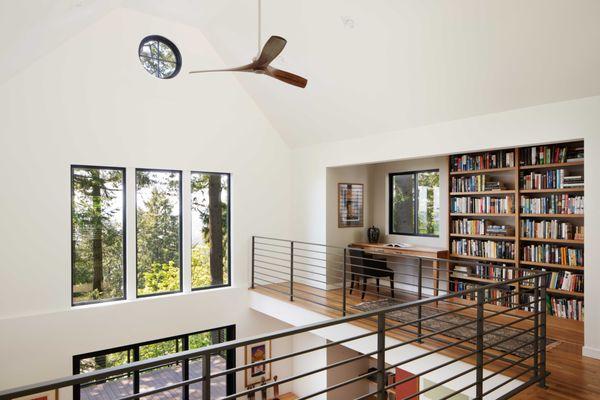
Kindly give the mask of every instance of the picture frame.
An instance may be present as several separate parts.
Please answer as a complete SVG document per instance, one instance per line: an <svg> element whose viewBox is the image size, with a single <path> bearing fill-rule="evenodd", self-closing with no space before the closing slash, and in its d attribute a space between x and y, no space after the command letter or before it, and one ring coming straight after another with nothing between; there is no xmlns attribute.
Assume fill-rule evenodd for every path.
<svg viewBox="0 0 600 400"><path fill-rule="evenodd" d="M271 358L271 340L260 342L245 346L245 365ZM271 378L271 363L265 363L260 366L252 367L245 369L245 386L248 387L264 381L269 381Z"/></svg>
<svg viewBox="0 0 600 400"><path fill-rule="evenodd" d="M359 227L364 227L364 185L360 183L338 183L338 228Z"/></svg>
<svg viewBox="0 0 600 400"><path fill-rule="evenodd" d="M59 400L59 396L58 389L53 389L55 390L50 390L43 392L38 393L17 398L13 399L14 400Z"/></svg>

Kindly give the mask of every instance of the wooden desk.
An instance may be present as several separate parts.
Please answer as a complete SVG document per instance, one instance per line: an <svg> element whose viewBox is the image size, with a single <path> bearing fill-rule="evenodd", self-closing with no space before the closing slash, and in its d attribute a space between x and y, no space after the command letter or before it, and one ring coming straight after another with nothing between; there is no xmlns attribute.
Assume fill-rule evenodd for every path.
<svg viewBox="0 0 600 400"><path fill-rule="evenodd" d="M448 259L449 255L449 251L447 249L428 247L414 246L402 248L386 246L384 243L352 243L351 246L361 248L365 251L377 255L392 255L396 254L429 258ZM434 283L434 296L437 296L439 292L439 260L432 260L432 271Z"/></svg>

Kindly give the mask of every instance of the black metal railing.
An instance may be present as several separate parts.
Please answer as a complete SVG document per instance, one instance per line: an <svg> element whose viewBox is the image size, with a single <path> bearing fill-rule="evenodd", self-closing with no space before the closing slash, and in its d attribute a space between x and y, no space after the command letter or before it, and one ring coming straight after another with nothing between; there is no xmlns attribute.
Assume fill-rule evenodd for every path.
<svg viewBox="0 0 600 400"><path fill-rule="evenodd" d="M416 284L407 285L400 280L385 293L358 287L352 295L346 281L353 273L371 276L369 269L352 270L352 263L357 265L356 253L349 255L349 249L255 237L252 242L252 286L258 291L300 304L305 304L339 314L326 321L232 341L124 365L66 377L0 392L0 400L6 400L54 389L87 386L129 373L189 360L203 360L200 374L141 392L113 398L121 400L137 399L195 385L201 385L201 399L273 399L278 391L291 390L292 386L302 388L299 399L307 399L334 392L350 385L374 381L376 386L362 385L362 393L355 399L386 399L389 392L401 387L404 400L412 399L435 389L444 389L442 400L463 393L478 399L491 398L508 398L534 384L545 385L546 371L546 335L545 280L548 273L544 272L504 279L500 282L479 282L476 286L457 292L450 290L452 282L443 266L456 261L419 258L394 259L396 272L402 265L406 274L397 276L412 278ZM336 327L337 338L284 354L268 355L266 359L245 361L243 365L212 371L211 358L228 350L245 351L247 346L268 341L286 340L306 333L323 334L323 329ZM218 396L210 384L226 376L236 376L239 383L246 370L265 367L268 363L274 371L296 371L286 376L279 375L278 381L266 380L252 386L235 388L232 394ZM351 347L358 352L337 361L323 364L313 363L307 371L280 367L301 357L331 350L339 345ZM350 379L327 379L327 383L320 386L305 381L312 375L355 366L358 361L368 363L372 368L358 371ZM533 290L526 305L521 303L499 308L493 304L515 295L511 289L526 281ZM427 380L427 385L413 385L414 381ZM437 260L436 271L429 265ZM335 270L339 259L343 268ZM530 307L532 312L523 311L524 306ZM259 249L272 248L268 253ZM369 303L377 307L368 310Z"/></svg>

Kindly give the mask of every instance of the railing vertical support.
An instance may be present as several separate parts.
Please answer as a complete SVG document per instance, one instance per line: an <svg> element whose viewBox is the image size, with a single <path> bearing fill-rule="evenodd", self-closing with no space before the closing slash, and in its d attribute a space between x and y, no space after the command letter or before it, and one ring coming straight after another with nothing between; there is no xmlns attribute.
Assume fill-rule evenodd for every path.
<svg viewBox="0 0 600 400"><path fill-rule="evenodd" d="M483 359L484 337L483 339L484 331L484 312L485 290L480 288L477 292L477 324L476 328L477 334L476 344L477 348L476 359L476 399L481 400L483 395Z"/></svg>
<svg viewBox="0 0 600 400"><path fill-rule="evenodd" d="M294 243L292 240L290 243L290 301L293 301L294 295L294 247Z"/></svg>
<svg viewBox="0 0 600 400"><path fill-rule="evenodd" d="M539 343L540 339L539 330L539 322L540 300L540 294L539 290L540 284L540 277L534 278L534 300L535 298L534 307L534 314L533 327L534 335L533 352L533 356L534 378L538 379L539 375Z"/></svg>
<svg viewBox="0 0 600 400"><path fill-rule="evenodd" d="M378 372L377 377L377 400L384 400L386 397L385 387L386 385L385 378L386 374L385 361L385 313L381 312L377 314L377 368Z"/></svg>
<svg viewBox="0 0 600 400"><path fill-rule="evenodd" d="M423 262L422 258L419 258L418 279L418 299L421 300L422 298L423 276L422 262ZM418 339L419 337L418 343L422 343L422 340L420 339L422 335L422 307L420 304L418 307L418 324L417 328L418 330Z"/></svg>
<svg viewBox="0 0 600 400"><path fill-rule="evenodd" d="M342 315L346 317L347 307L347 293L346 295L347 287L347 250L348 249L344 248L343 253L343 272L342 293Z"/></svg>
<svg viewBox="0 0 600 400"><path fill-rule="evenodd" d="M210 362L210 354L205 354L202 361L203 363L202 373L203 377L202 386L202 399L210 399L211 394L210 369L211 369Z"/></svg>
<svg viewBox="0 0 600 400"><path fill-rule="evenodd" d="M540 319L541 317L540 328L541 345L540 352L540 373L541 375L539 385L540 387L545 388L546 386L546 347L547 343L546 330L546 315L547 311L546 306L546 283L547 275L541 277L541 288L540 292L541 302L541 312Z"/></svg>
<svg viewBox="0 0 600 400"><path fill-rule="evenodd" d="M254 289L255 287L255 240L255 236L252 236L252 246L251 265L251 288Z"/></svg>

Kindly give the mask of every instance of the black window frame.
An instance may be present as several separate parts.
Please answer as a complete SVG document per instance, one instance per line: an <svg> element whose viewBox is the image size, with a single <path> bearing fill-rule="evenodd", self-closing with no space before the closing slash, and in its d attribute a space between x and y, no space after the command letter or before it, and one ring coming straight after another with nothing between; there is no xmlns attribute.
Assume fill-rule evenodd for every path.
<svg viewBox="0 0 600 400"><path fill-rule="evenodd" d="M419 198L418 193L418 181L417 176L421 173L437 172L439 176L440 169L432 169L418 170L412 171L389 173L388 178L388 234L395 235L423 237L440 237L439 232L437 234L422 234L418 233L418 202ZM393 207L393 194L394 176L413 175L413 188L414 192L413 201L413 226L414 228L412 233L407 233L397 232L393 230L394 225L393 222L394 218Z"/></svg>
<svg viewBox="0 0 600 400"><path fill-rule="evenodd" d="M159 79L171 79L177 76L181 69L183 63L181 53L176 45L172 41L165 37L160 35L150 35L143 38L140 42L138 49L138 58L141 59L141 51L145 44L151 41L155 41L163 44L170 48L174 55L176 59L174 72L170 76L166 77L158 76L161 74L152 74L144 68L145 71L151 75ZM169 62L169 61L162 60L158 57L158 61Z"/></svg>
<svg viewBox="0 0 600 400"><path fill-rule="evenodd" d="M192 292L227 287L231 287L232 283L231 268L231 260L232 257L231 244L231 173L223 172L218 172L200 171L192 170L190 173L190 196L192 195L191 188L191 180L192 174L218 174L227 176L228 191L227 196L228 207L227 218L228 218L227 225L227 229L228 263L227 267L228 271L228 283L224 284L207 286L196 288L193 287L192 278L192 267L190 262L190 284ZM190 238L191 236L191 230L192 228L191 217L190 213ZM191 261L191 252L192 248L190 248L190 259ZM191 202L190 207L191 209Z"/></svg>
<svg viewBox="0 0 600 400"><path fill-rule="evenodd" d="M180 352L189 350L189 336L220 330L225 330L225 342L236 340L236 324L215 328L158 339L154 339L149 341L120 346L112 348L75 355L72 358L72 367L73 375L77 375L81 373L80 366L81 360L94 357L102 356L117 352L131 351L133 355L132 363L140 360L140 347L165 341L182 339L182 348L178 350ZM236 373L228 373L226 376L226 393L228 396L234 394L236 390ZM229 370L236 367L236 350L233 348L226 350L226 369ZM140 371L134 371L132 385L133 394L140 394ZM182 366L182 380L189 380L189 365L190 359L187 359ZM73 400L80 400L81 396L81 385L73 385ZM182 387L182 400L189 400L189 385ZM98 383L104 382L108 379L98 381ZM160 368L166 365L161 365Z"/></svg>
<svg viewBox="0 0 600 400"><path fill-rule="evenodd" d="M71 244L71 278L70 287L71 307L76 307L86 305L104 303L118 301L122 301L127 299L127 176L125 167L105 166L78 164L72 164L70 167L70 222ZM73 290L75 269L75 255L74 230L72 221L74 209L73 204L74 188L73 175L75 169L103 169L108 170L121 171L123 175L123 184L122 188L123 192L123 219L122 223L123 245L123 296L117 298L94 300L74 303L74 294Z"/></svg>
<svg viewBox="0 0 600 400"><path fill-rule="evenodd" d="M183 175L183 170L160 169L152 168L135 168L135 181L134 185L135 195L135 253L136 257L135 264L135 272L136 286L135 290L136 298L143 298L174 294L183 292L183 276L184 272L183 261L183 199L182 195ZM138 202L137 198L138 186L138 172L158 172L175 173L179 174L179 289L180 290L146 294L139 294L138 291L138 235Z"/></svg>

